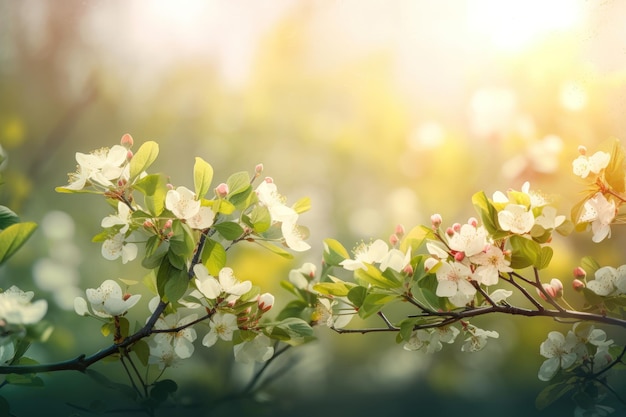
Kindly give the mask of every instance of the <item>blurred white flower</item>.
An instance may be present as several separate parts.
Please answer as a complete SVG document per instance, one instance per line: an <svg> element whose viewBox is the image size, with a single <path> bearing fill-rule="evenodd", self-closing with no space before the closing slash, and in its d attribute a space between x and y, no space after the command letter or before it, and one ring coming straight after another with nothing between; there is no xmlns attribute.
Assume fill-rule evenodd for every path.
<svg viewBox="0 0 626 417"><path fill-rule="evenodd" d="M124 314L138 302L141 297L139 294L134 295L124 294L119 284L112 280L105 280L97 289L87 289L86 294L92 310L95 315L106 318L116 316L120 316ZM75 298L75 310L77 314L82 315L88 314L87 305L85 301L82 297Z"/></svg>
<svg viewBox="0 0 626 417"><path fill-rule="evenodd" d="M263 334L259 334L252 341L245 341L234 346L234 351L235 361L243 363L260 362L264 362L270 359L274 353L274 349L271 345L271 339Z"/></svg>
<svg viewBox="0 0 626 417"><path fill-rule="evenodd" d="M31 301L34 296L33 291L24 292L16 286L12 286L0 294L0 319L9 324L20 325L25 325L34 324L40 321L45 315L47 311L47 302L44 300Z"/></svg>

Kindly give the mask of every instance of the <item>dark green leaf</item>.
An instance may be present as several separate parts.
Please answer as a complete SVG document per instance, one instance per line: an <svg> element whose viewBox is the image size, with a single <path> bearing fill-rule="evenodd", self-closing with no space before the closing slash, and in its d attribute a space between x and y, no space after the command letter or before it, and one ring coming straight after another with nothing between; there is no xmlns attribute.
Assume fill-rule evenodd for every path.
<svg viewBox="0 0 626 417"><path fill-rule="evenodd" d="M242 236L244 231L242 227L238 224L234 222L223 222L212 226L227 240L234 240Z"/></svg>
<svg viewBox="0 0 626 417"><path fill-rule="evenodd" d="M360 308L364 301L366 297L367 293L367 288L360 286L355 286L348 291L347 298L358 308Z"/></svg>
<svg viewBox="0 0 626 417"><path fill-rule="evenodd" d="M8 208L4 206L0 206L0 230L7 228L7 227L17 223L20 221L18 216L14 212Z"/></svg>
<svg viewBox="0 0 626 417"><path fill-rule="evenodd" d="M542 410L557 400L565 394L572 390L576 386L571 382L563 381L558 383L549 385L541 391L536 399L535 404L538 409Z"/></svg>
<svg viewBox="0 0 626 417"><path fill-rule="evenodd" d="M30 237L37 227L36 223L30 222L26 222L22 223L17 223L10 226L0 232L0 264L3 263L11 257L26 241Z"/></svg>

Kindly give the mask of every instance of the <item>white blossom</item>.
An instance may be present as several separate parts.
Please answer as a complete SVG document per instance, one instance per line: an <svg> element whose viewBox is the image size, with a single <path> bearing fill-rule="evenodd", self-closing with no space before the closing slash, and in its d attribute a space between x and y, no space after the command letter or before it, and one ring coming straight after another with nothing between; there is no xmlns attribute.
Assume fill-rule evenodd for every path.
<svg viewBox="0 0 626 417"><path fill-rule="evenodd" d="M207 347L211 347L217 342L218 338L227 341L231 341L233 336L233 332L238 329L237 322L237 318L234 314L217 312L211 318L209 323L210 327L210 331L205 336L202 341L202 344Z"/></svg>
<svg viewBox="0 0 626 417"><path fill-rule="evenodd" d="M498 212L498 222L502 230L511 232L517 234L524 234L529 232L534 224L535 220L533 213L523 205L515 204L508 204L505 209Z"/></svg>
<svg viewBox="0 0 626 417"><path fill-rule="evenodd" d="M469 281L472 275L470 268L462 263L456 262L449 263L444 261L437 270L436 273L438 284L436 291L436 295L440 297L448 297L453 304L460 307L465 305L475 296L476 289Z"/></svg>
<svg viewBox="0 0 626 417"><path fill-rule="evenodd" d="M264 334L260 334L250 341L245 341L234 346L234 352L235 360L242 363L261 362L265 362L271 358L274 353L274 349L271 345L271 339Z"/></svg>
<svg viewBox="0 0 626 417"><path fill-rule="evenodd" d="M380 263L388 254L389 248L387 244L382 239L378 239L367 245L365 243L361 243L354 251L354 255L355 259L346 259L340 262L340 264L345 270L355 271L358 269L367 269L366 264Z"/></svg>
<svg viewBox="0 0 626 417"><path fill-rule="evenodd" d="M135 259L138 252L138 248L136 244L125 241L125 236L122 232L117 234L104 241L102 245L101 252L103 257L108 260L114 260L120 257L122 258L122 263L124 264Z"/></svg>
<svg viewBox="0 0 626 417"><path fill-rule="evenodd" d="M21 325L28 325L37 323L43 319L47 311L47 302L44 300L31 301L35 294L31 291L24 292L16 286L12 286L0 294L0 319L8 324Z"/></svg>
<svg viewBox="0 0 626 417"><path fill-rule="evenodd" d="M609 201L606 198L601 192L597 192L593 197L586 201L583 207L583 211L578 220L578 223L591 223L591 226L593 234L592 240L597 243L612 235L610 225L615 218L616 212L615 202L613 200Z"/></svg>
<svg viewBox="0 0 626 417"><path fill-rule="evenodd" d="M138 302L141 297L139 294L133 295L123 294L122 290L119 284L112 280L105 280L97 289L87 289L86 294L92 310L95 315L106 318L114 316L120 316L124 314ZM75 300L75 309L78 314L85 315L86 304L78 300Z"/></svg>
<svg viewBox="0 0 626 417"><path fill-rule="evenodd" d="M566 369L573 365L577 358L577 354L572 352L573 344L571 340L566 340L562 333L555 331L548 333L548 338L540 346L540 354L546 358L539 370L538 374L538 378L543 381L548 381L553 378L560 369Z"/></svg>
<svg viewBox="0 0 626 417"><path fill-rule="evenodd" d="M591 173L598 174L603 169L607 167L610 161L611 155L605 152L599 151L590 157L583 155L578 156L572 163L574 174L582 178L586 178Z"/></svg>

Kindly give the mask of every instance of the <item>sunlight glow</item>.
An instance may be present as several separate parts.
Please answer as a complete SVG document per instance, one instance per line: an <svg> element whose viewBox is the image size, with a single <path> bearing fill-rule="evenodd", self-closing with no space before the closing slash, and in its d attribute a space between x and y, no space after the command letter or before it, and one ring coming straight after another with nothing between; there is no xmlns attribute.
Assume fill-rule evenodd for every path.
<svg viewBox="0 0 626 417"><path fill-rule="evenodd" d="M572 29L580 21L582 13L580 1L576 0L528 0L521 2L510 2L498 0L468 0L468 29L472 32L487 37L491 44L498 49L508 51L517 51L523 48L538 38L552 32Z"/></svg>

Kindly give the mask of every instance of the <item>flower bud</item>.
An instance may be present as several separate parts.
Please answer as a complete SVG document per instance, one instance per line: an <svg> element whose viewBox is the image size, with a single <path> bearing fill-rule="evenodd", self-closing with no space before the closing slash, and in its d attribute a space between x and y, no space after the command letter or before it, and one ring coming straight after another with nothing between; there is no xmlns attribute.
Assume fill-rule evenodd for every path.
<svg viewBox="0 0 626 417"><path fill-rule="evenodd" d="M169 183L167 183L166 186L168 190L173 190L174 188L173 184Z"/></svg>
<svg viewBox="0 0 626 417"><path fill-rule="evenodd" d="M448 227L446 230L446 234L450 237L452 237L455 233L452 227Z"/></svg>
<svg viewBox="0 0 626 417"><path fill-rule="evenodd" d="M154 227L154 223L150 220L145 220L143 224L143 227L148 228L152 228Z"/></svg>
<svg viewBox="0 0 626 417"><path fill-rule="evenodd" d="M120 144L125 147L128 148L132 147L134 142L132 137L130 134L126 133L121 137Z"/></svg>
<svg viewBox="0 0 626 417"><path fill-rule="evenodd" d="M574 290L578 292L582 291L583 288L585 288L585 283L582 281L578 279L574 279L572 283L572 286Z"/></svg>
<svg viewBox="0 0 626 417"><path fill-rule="evenodd" d="M399 224L395 226L395 233L400 239L405 233L405 229L403 225Z"/></svg>
<svg viewBox="0 0 626 417"><path fill-rule="evenodd" d="M579 147L578 145L578 150L579 154L585 156L587 152L587 148L585 146L581 145Z"/></svg>
<svg viewBox="0 0 626 417"><path fill-rule="evenodd" d="M452 229L456 232L460 232L461 228L461 224L459 223L454 223L452 227Z"/></svg>
<svg viewBox="0 0 626 417"><path fill-rule="evenodd" d="M126 158L129 162L131 160L134 155L132 151L128 149Z"/></svg>
<svg viewBox="0 0 626 417"><path fill-rule="evenodd" d="M432 215L431 216L430 218L433 229L436 229L441 225L442 221L442 217L440 214L436 213Z"/></svg>
<svg viewBox="0 0 626 417"><path fill-rule="evenodd" d="M434 258L427 258L424 262L424 268L425 272L429 272L432 268L434 268L439 262L440 261Z"/></svg>
<svg viewBox="0 0 626 417"><path fill-rule="evenodd" d="M578 266L573 271L573 276L578 279L587 277L586 276L586 272L582 267Z"/></svg>
<svg viewBox="0 0 626 417"><path fill-rule="evenodd" d="M258 306L261 311L266 312L271 309L273 305L275 300L273 295L269 293L265 293L258 296Z"/></svg>
<svg viewBox="0 0 626 417"><path fill-rule="evenodd" d="M554 296L555 298L559 298L563 296L563 286L562 282L558 279L557 278L553 278L550 283L551 288L553 289L555 294Z"/></svg>
<svg viewBox="0 0 626 417"><path fill-rule="evenodd" d="M221 198L225 198L228 195L229 191L228 185L226 183L222 183L218 185L215 190L216 195Z"/></svg>
<svg viewBox="0 0 626 417"><path fill-rule="evenodd" d="M460 262L462 262L463 261L465 257L465 253L463 252L458 252L454 254L454 257L455 261Z"/></svg>
<svg viewBox="0 0 626 417"><path fill-rule="evenodd" d="M261 163L260 163L255 166L255 173L258 175L262 173L264 168L263 164Z"/></svg>
<svg viewBox="0 0 626 417"><path fill-rule="evenodd" d="M265 177L264 181L271 184L272 183L274 182L272 177Z"/></svg>
<svg viewBox="0 0 626 417"><path fill-rule="evenodd" d="M478 220L476 218L472 217L468 219L468 224L476 228L477 226L478 228Z"/></svg>
<svg viewBox="0 0 626 417"><path fill-rule="evenodd" d="M395 246L399 241L399 239L397 235L395 234L393 234L389 236L389 241L392 246Z"/></svg>
<svg viewBox="0 0 626 417"><path fill-rule="evenodd" d="M165 223L163 227L164 231L166 229L170 229L172 227L172 223L173 223L172 219L168 219Z"/></svg>
<svg viewBox="0 0 626 417"><path fill-rule="evenodd" d="M412 276L414 272L414 270L410 263L403 268L402 272L408 276Z"/></svg>

